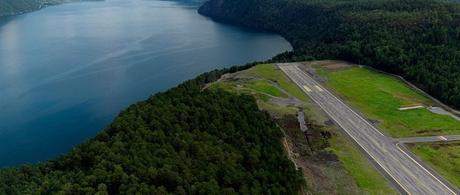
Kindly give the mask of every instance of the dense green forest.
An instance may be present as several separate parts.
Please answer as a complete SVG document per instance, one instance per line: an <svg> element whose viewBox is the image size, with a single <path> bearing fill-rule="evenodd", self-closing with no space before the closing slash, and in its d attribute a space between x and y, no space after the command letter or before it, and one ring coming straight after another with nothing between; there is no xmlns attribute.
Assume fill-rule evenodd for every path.
<svg viewBox="0 0 460 195"><path fill-rule="evenodd" d="M460 5L449 1L427 0L281 0L211 0L201 7L199 12L218 20L278 32L294 45L295 51L276 56L275 60L282 61L313 59L339 59L372 66L381 70L401 75L432 95L455 107L460 109Z"/></svg>
<svg viewBox="0 0 460 195"><path fill-rule="evenodd" d="M268 114L259 110L252 96L237 95L219 90L203 90L204 84L216 80L223 72L239 70L237 67L229 70L215 71L200 76L166 92L157 94L147 100L131 106L117 117L114 122L96 137L76 147L68 154L44 163L0 170L0 194L136 194L237 194L295 194L304 182L301 173L295 170L294 166L284 153L281 143L282 133Z"/></svg>

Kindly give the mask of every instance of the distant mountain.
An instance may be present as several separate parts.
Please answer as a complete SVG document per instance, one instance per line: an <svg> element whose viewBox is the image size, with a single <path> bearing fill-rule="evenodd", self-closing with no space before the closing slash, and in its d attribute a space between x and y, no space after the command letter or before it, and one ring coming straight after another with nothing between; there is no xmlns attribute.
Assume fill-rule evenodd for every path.
<svg viewBox="0 0 460 195"><path fill-rule="evenodd" d="M47 6L54 5L67 2L81 1L83 0L0 0L0 17L4 16L8 16L20 14L37 10Z"/></svg>

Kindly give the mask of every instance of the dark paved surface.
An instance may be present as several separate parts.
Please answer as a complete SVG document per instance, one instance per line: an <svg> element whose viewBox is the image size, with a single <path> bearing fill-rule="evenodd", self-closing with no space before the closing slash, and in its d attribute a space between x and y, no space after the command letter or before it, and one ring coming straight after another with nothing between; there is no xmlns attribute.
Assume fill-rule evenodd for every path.
<svg viewBox="0 0 460 195"><path fill-rule="evenodd" d="M398 142L403 143L414 143L433 142L445 142L456 141L460 141L460 135L444 135L442 136L437 136L419 137L409 137L396 139Z"/></svg>
<svg viewBox="0 0 460 195"><path fill-rule="evenodd" d="M294 82L317 104L361 147L363 151L375 161L394 181L402 190L402 192L409 194L420 194L447 195L458 194L459 190L449 184L435 173L426 169L408 153L396 145L394 140L384 135L367 121L331 93L303 71L299 69L298 64L294 63L278 64L279 68Z"/></svg>

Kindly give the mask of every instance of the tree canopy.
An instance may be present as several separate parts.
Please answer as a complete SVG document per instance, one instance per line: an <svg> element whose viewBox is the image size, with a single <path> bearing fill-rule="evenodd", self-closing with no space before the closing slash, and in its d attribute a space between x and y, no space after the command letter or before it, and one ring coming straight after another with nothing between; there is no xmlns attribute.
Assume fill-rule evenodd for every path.
<svg viewBox="0 0 460 195"><path fill-rule="evenodd" d="M202 6L199 12L218 20L278 32L293 44L295 50L275 57L275 61L291 61L317 59L335 59L346 60L356 63L369 65L381 70L400 75L404 77L440 100L455 107L460 109L460 5L454 2L437 0L294 0L211 0Z"/></svg>
<svg viewBox="0 0 460 195"><path fill-rule="evenodd" d="M203 85L220 77L223 72L238 70L238 67L222 71L215 71L200 76L166 92L157 94L147 100L131 106L120 114L107 128L94 138L74 148L71 152L53 160L38 164L0 170L0 194L132 194L137 193L146 194L295 194L303 183L302 174L296 170L284 152L280 141L282 133L268 114L259 110L252 96L234 94L220 90L203 90Z"/></svg>

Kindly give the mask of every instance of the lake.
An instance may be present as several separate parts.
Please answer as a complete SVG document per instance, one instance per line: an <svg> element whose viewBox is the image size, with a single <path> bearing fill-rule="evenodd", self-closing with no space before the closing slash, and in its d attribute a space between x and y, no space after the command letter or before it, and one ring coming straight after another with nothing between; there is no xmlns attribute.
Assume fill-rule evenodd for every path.
<svg viewBox="0 0 460 195"><path fill-rule="evenodd" d="M49 7L32 13L0 19L0 166L10 166L48 160L68 151L75 145L95 135L111 122L118 113L129 105L147 98L154 93L165 90L207 71L255 61L269 59L279 53L292 49L289 43L278 35L246 29L218 23L198 14L196 4L183 2L144 0L108 0L101 2L86 2L72 3Z"/></svg>

